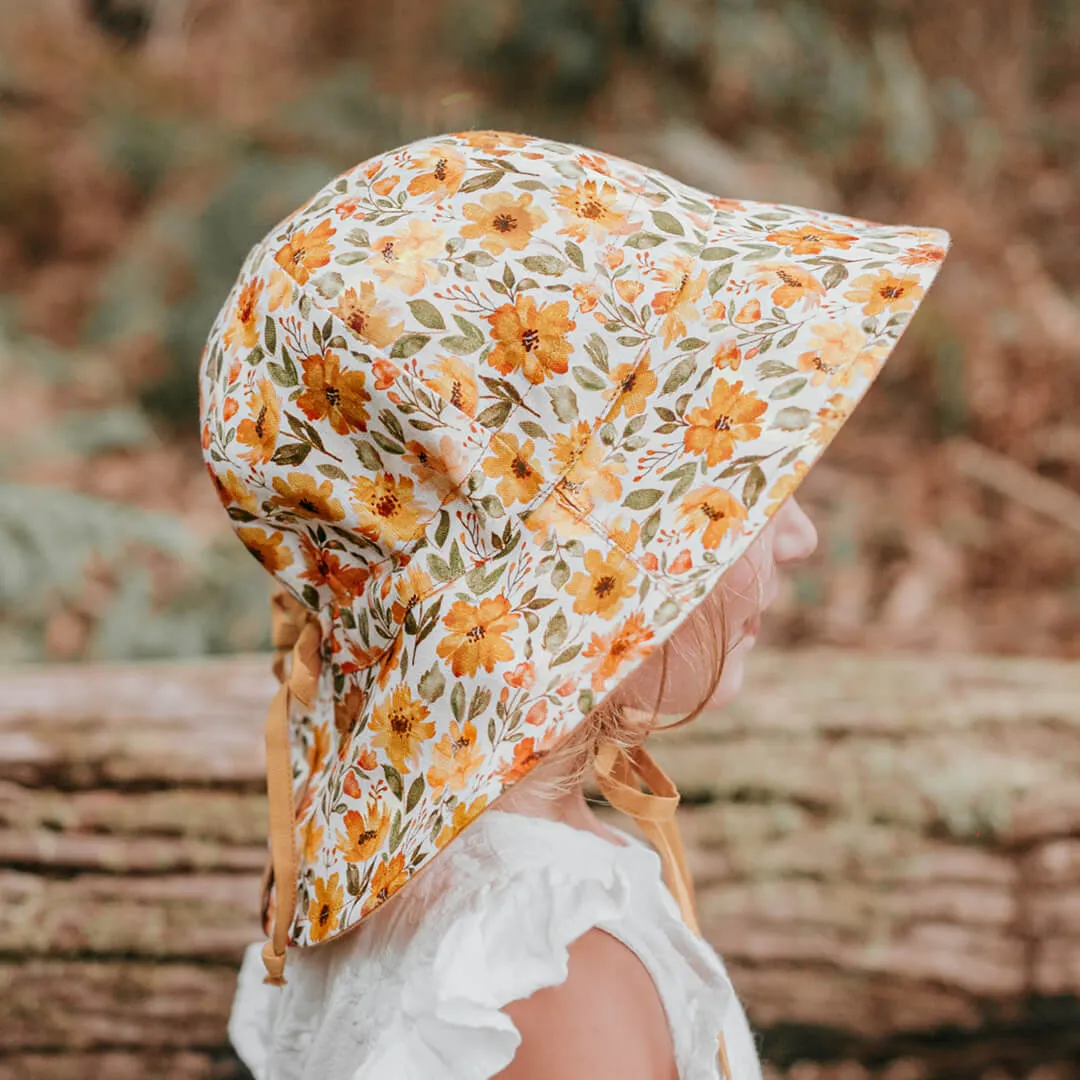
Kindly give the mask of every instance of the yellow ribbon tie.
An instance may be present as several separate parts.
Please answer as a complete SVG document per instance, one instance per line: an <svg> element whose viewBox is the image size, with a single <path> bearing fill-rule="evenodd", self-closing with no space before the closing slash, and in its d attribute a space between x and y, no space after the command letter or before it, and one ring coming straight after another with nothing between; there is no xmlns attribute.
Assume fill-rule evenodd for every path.
<svg viewBox="0 0 1080 1080"><path fill-rule="evenodd" d="M630 817L656 849L660 857L665 881L677 902L684 921L696 935L701 936L695 910L692 878L689 872L683 843L676 819L676 812L680 799L677 787L643 746L636 746L628 750L614 741L604 740L597 747L594 762L594 770L598 786L611 806ZM724 1080L732 1080L724 1035L720 1032L718 1052ZM648 791L641 789L642 782L648 787Z"/></svg>
<svg viewBox="0 0 1080 1080"><path fill-rule="evenodd" d="M275 886L275 908L271 936L261 950L267 974L263 982L279 986L285 985L284 970L290 928L297 902L297 856L295 842L295 810L290 745L289 717L293 698L309 708L314 702L321 669L321 630L316 617L287 590L278 590L271 599L272 639L275 650L273 671L281 684L270 705L265 727L267 789L269 816L270 862L264 881L263 904L264 918L268 909L270 888ZM287 672L286 659L291 656Z"/></svg>

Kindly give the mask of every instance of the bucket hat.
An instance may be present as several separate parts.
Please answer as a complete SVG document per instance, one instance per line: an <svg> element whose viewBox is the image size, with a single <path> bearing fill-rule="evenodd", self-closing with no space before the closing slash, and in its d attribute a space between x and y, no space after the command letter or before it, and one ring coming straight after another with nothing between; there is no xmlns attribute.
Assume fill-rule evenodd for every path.
<svg viewBox="0 0 1080 1080"><path fill-rule="evenodd" d="M267 981L282 983L286 948L332 941L372 914L583 721L616 685L672 634L794 491L874 380L939 270L950 240L942 230L885 225L800 207L716 197L653 169L567 143L503 132L460 132L417 141L362 163L333 180L252 249L212 329L199 372L202 443L208 470L240 540L278 583L272 606L278 689L266 729L271 854L264 899ZM645 752L604 745L597 755L597 774L610 801L638 819L662 852L667 879L692 926L693 912L682 849L672 823L678 793Z"/></svg>

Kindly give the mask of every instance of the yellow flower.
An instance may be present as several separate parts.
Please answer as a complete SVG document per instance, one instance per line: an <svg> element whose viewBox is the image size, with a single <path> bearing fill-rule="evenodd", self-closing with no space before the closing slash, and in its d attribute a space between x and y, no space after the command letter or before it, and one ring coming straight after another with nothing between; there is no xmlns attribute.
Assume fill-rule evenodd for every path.
<svg viewBox="0 0 1080 1080"><path fill-rule="evenodd" d="M634 227L629 223L626 213L615 209L618 196L617 190L612 184L605 182L600 187L596 180L584 180L573 187L563 186L556 189L553 196L565 223L560 232L569 235L580 243L590 238L599 243L605 242L610 234L626 234Z"/></svg>
<svg viewBox="0 0 1080 1080"><path fill-rule="evenodd" d="M440 658L449 660L455 676L474 676L481 665L489 674L493 671L496 663L514 660L514 650L504 636L515 628L520 617L511 611L509 601L501 594L494 598L483 598L477 606L465 601L456 601L441 622L450 632L438 644L437 653Z"/></svg>
<svg viewBox="0 0 1080 1080"><path fill-rule="evenodd" d="M464 802L459 803L455 806L450 822L443 826L435 842L438 849L444 848L453 838L467 827L487 807L487 796L482 795L466 806Z"/></svg>
<svg viewBox="0 0 1080 1080"><path fill-rule="evenodd" d="M254 514L258 507L258 501L254 494L246 485L231 469L226 471L224 476L219 476L207 461L206 466L217 490L220 500L225 507L237 506L249 513Z"/></svg>
<svg viewBox="0 0 1080 1080"><path fill-rule="evenodd" d="M337 305L329 309L339 317L359 339L381 350L387 348L402 334L404 322L393 323L385 305L377 303L374 283L365 281L360 284L359 292L353 287L346 289L339 299Z"/></svg>
<svg viewBox="0 0 1080 1080"><path fill-rule="evenodd" d="M653 636L652 629L645 625L644 615L641 611L631 614L619 628L604 636L595 634L581 654L592 662L585 669L591 673L591 688L595 691L602 691L623 665L639 658L644 658L651 650L649 643Z"/></svg>
<svg viewBox="0 0 1080 1080"><path fill-rule="evenodd" d="M787 499L796 489L809 470L809 465L803 461L796 461L792 471L783 475L776 480L768 492L768 498L772 500L766 510L766 515L771 518Z"/></svg>
<svg viewBox="0 0 1080 1080"><path fill-rule="evenodd" d="M589 501L612 502L618 500L622 493L622 485L618 475L626 471L626 464L616 459L604 460L604 445L592 432L588 423L580 421L569 434L556 434L553 440L552 457L564 467L565 481L572 489L587 494Z"/></svg>
<svg viewBox="0 0 1080 1080"><path fill-rule="evenodd" d="M725 489L712 486L701 486L683 496L677 513L683 520L682 532L687 535L703 530L701 540L705 548L715 549L731 528L747 518L747 511L741 502Z"/></svg>
<svg viewBox="0 0 1080 1080"><path fill-rule="evenodd" d="M414 698L408 686L402 683L392 691L389 697L373 708L367 730L377 735L371 744L375 747L385 751L398 772L405 773L423 743L434 735L435 724L427 719L430 711L424 702Z"/></svg>
<svg viewBox="0 0 1080 1080"><path fill-rule="evenodd" d="M275 269L270 273L268 286L269 308L271 313L292 300L294 286L293 279L280 269Z"/></svg>
<svg viewBox="0 0 1080 1080"><path fill-rule="evenodd" d="M487 476L498 479L497 492L506 507L516 502L529 502L540 490L542 479L540 469L533 456L535 446L530 438L521 443L516 435L499 433L492 439L490 455L483 460L482 469Z"/></svg>
<svg viewBox="0 0 1080 1080"><path fill-rule="evenodd" d="M259 378L257 389L249 389L245 395L248 407L253 416L242 420L237 428L236 440L252 449L241 453L244 458L253 464L268 463L274 452L280 425L280 400L269 378Z"/></svg>
<svg viewBox="0 0 1080 1080"><path fill-rule="evenodd" d="M283 544L283 532L276 531L269 533L263 529L252 526L241 526L236 529L239 538L253 555L269 573L274 574L293 563L293 555L290 549Z"/></svg>
<svg viewBox="0 0 1080 1080"><path fill-rule="evenodd" d="M357 529L371 540L392 546L416 537L420 531L419 512L413 498L414 490L413 480L409 476L397 477L388 472L373 477L357 476L350 489L352 504L357 516Z"/></svg>
<svg viewBox="0 0 1080 1080"><path fill-rule="evenodd" d="M407 883L409 875L403 854L398 854L392 860L381 863L374 872L367 901L362 906L361 915L365 916L377 908Z"/></svg>
<svg viewBox="0 0 1080 1080"><path fill-rule="evenodd" d="M320 852L324 833L324 829L317 824L317 814L313 811L302 828L301 835L302 858L304 863L309 865L315 861Z"/></svg>
<svg viewBox="0 0 1080 1080"><path fill-rule="evenodd" d="M816 307L825 294L824 285L809 271L791 264L761 264L759 276L755 280L756 285L770 284L774 286L771 296L773 303L783 308L789 308L801 300L806 308Z"/></svg>
<svg viewBox="0 0 1080 1080"><path fill-rule="evenodd" d="M612 421L621 412L629 419L644 412L650 395L656 390L658 382L650 367L650 357L645 357L640 363L621 363L612 368L610 375L613 385L604 391L604 397L615 402L614 410L606 417Z"/></svg>
<svg viewBox="0 0 1080 1080"><path fill-rule="evenodd" d="M367 804L363 813L357 810L348 810L343 817L344 833L338 832L336 850L346 862L364 862L371 858L379 849L389 830L390 824L390 811L374 799L370 799Z"/></svg>
<svg viewBox="0 0 1080 1080"><path fill-rule="evenodd" d="M471 777L484 762L484 754L476 745L477 732L474 725L467 721L462 725L452 719L449 725L449 732L435 744L432 754L432 764L427 773L427 783L436 795L441 795L445 787L456 793L463 791Z"/></svg>
<svg viewBox="0 0 1080 1080"><path fill-rule="evenodd" d="M569 303L563 300L539 307L530 296L519 293L513 305L505 304L486 317L492 328L492 335L497 343L488 356L488 362L501 374L510 374L520 368L531 383L540 384L552 373L565 374L568 368L568 356L573 349L565 335L576 328L576 322L569 318Z"/></svg>
<svg viewBox="0 0 1080 1080"><path fill-rule="evenodd" d="M391 613L395 622L399 624L403 623L408 612L418 603L422 601L432 592L433 583L430 577L416 562L409 565L405 574L397 577L395 584L397 596L391 607Z"/></svg>
<svg viewBox="0 0 1080 1080"><path fill-rule="evenodd" d="M408 193L412 195L428 195L431 201L437 201L457 193L465 172L465 160L459 151L449 146L436 146L428 149L422 154L408 163L408 167L419 174L412 179L408 186Z"/></svg>
<svg viewBox="0 0 1080 1080"><path fill-rule="evenodd" d="M338 355L330 350L302 358L304 390L295 402L309 419L315 421L326 419L337 434L346 435L353 431L367 431L368 413L364 406L370 399L370 394L365 390L365 373L359 370L342 372Z"/></svg>
<svg viewBox="0 0 1080 1080"><path fill-rule="evenodd" d="M767 234L766 239L770 242L780 244L790 249L793 254L801 254L818 255L826 248L847 250L857 237L850 234L839 233L822 226L816 226L807 224L794 228L779 229Z"/></svg>
<svg viewBox="0 0 1080 1080"><path fill-rule="evenodd" d="M243 287L237 300L230 323L223 336L225 346L231 348L235 340L243 347L250 350L258 344L259 336L259 328L256 310L259 298L264 286L261 279L255 277Z"/></svg>
<svg viewBox="0 0 1080 1080"><path fill-rule="evenodd" d="M839 392L830 396L826 404L819 409L816 415L816 425L810 437L813 442L824 447L830 442L849 416L854 406L854 402Z"/></svg>
<svg viewBox="0 0 1080 1080"><path fill-rule="evenodd" d="M870 316L886 312L894 313L911 311L924 292L917 276L896 276L886 269L882 269L873 274L865 274L853 280L850 287L845 293L845 298L863 306L863 314Z"/></svg>
<svg viewBox="0 0 1080 1080"><path fill-rule="evenodd" d="M686 322L697 318L696 302L704 291L708 275L703 269L694 277L693 270L696 263L688 257L677 257L666 267L657 270L657 275L660 281L670 287L656 293L651 303L654 313L665 316L662 322L664 346L669 346L687 333Z"/></svg>
<svg viewBox="0 0 1080 1080"><path fill-rule="evenodd" d="M811 343L814 347L799 355L797 363L800 370L811 373L811 385L818 386L827 380L832 388L847 385L850 379L852 365L859 357L865 345L866 339L862 331L853 324L830 324L813 326L813 333L817 341Z"/></svg>
<svg viewBox="0 0 1080 1080"><path fill-rule="evenodd" d="M306 284L310 277L310 272L329 263L333 248L328 239L336 233L329 219L324 219L317 227L309 231L299 230L293 233L287 242L275 255L275 262L300 285Z"/></svg>
<svg viewBox="0 0 1080 1080"><path fill-rule="evenodd" d="M532 235L533 231L548 220L545 212L539 207L532 207L533 195L526 191L515 197L509 192L492 192L482 195L479 203L464 204L461 211L471 223L460 228L460 236L469 239L482 238L480 246L493 255L501 255L507 248L517 251L524 250Z"/></svg>
<svg viewBox="0 0 1080 1080"><path fill-rule="evenodd" d="M414 295L428 284L438 280L442 274L436 258L445 251L443 233L432 223L414 217L409 219L404 231L379 240L366 266L370 266L385 285L400 289L409 295Z"/></svg>
<svg viewBox="0 0 1080 1080"><path fill-rule="evenodd" d="M333 873L327 881L317 876L314 887L315 895L309 906L308 916L310 937L313 942L323 941L337 929L341 910L344 905L344 890L339 881L339 873Z"/></svg>
<svg viewBox="0 0 1080 1080"><path fill-rule="evenodd" d="M476 417L478 398L477 381L472 369L467 363L457 356L444 356L439 359L429 372L423 376L423 382L442 398L470 417Z"/></svg>
<svg viewBox="0 0 1080 1080"><path fill-rule="evenodd" d="M637 569L616 549L611 549L605 556L593 548L585 552L584 561L585 573L576 572L566 586L566 591L575 598L573 609L577 614L590 615L596 614L609 619L616 615L624 600L636 594L635 578Z"/></svg>
<svg viewBox="0 0 1080 1080"><path fill-rule="evenodd" d="M738 442L756 439L761 435L760 419L767 409L767 404L759 399L754 391L742 393L743 384L740 380L733 385L719 378L713 388L709 406L693 409L686 415L689 425L684 433L684 447L692 453L705 453L707 465L712 466L731 457Z"/></svg>
<svg viewBox="0 0 1080 1080"><path fill-rule="evenodd" d="M308 474L297 472L291 472L286 480L276 475L273 479L273 485L278 494L272 498L272 502L300 516L321 519L329 521L340 521L345 517L340 501L333 497L333 483L328 479L317 484L316 478Z"/></svg>

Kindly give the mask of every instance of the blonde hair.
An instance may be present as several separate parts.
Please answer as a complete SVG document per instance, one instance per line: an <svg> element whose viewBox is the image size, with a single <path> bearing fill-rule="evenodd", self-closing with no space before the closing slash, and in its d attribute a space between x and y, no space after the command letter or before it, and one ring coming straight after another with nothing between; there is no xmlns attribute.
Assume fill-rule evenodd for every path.
<svg viewBox="0 0 1080 1080"><path fill-rule="evenodd" d="M660 648L661 670L658 691L652 707L652 715L642 722L642 710L634 709L635 719L630 720L628 703L623 700L625 683L620 683L594 708L570 735L555 746L520 786L538 797L552 799L571 792L582 783L591 770L597 749L602 743L611 741L627 750L639 745L653 732L679 727L696 719L706 708L722 678L728 648L728 631L724 607L721 603L719 633L711 626L703 627L700 610L695 610L687 621L695 639L688 652L708 663L713 672L709 686L694 709L674 722L661 723L660 704L667 688L668 659L675 637L669 637Z"/></svg>

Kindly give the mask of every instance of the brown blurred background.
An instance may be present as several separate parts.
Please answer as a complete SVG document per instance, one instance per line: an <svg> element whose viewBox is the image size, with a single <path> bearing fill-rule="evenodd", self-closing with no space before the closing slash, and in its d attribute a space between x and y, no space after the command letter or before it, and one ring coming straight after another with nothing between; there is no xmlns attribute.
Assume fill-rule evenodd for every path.
<svg viewBox="0 0 1080 1080"><path fill-rule="evenodd" d="M1070 0L236 0L6 0L0 17L0 664L194 658L268 647L267 577L235 539L200 461L195 369L206 332L250 244L334 174L373 154L436 131L491 127L555 136L637 158L720 195L806 204L887 222L946 227L955 243L939 280L875 387L802 489L823 541L764 631L771 646L1080 658L1080 3Z"/></svg>

